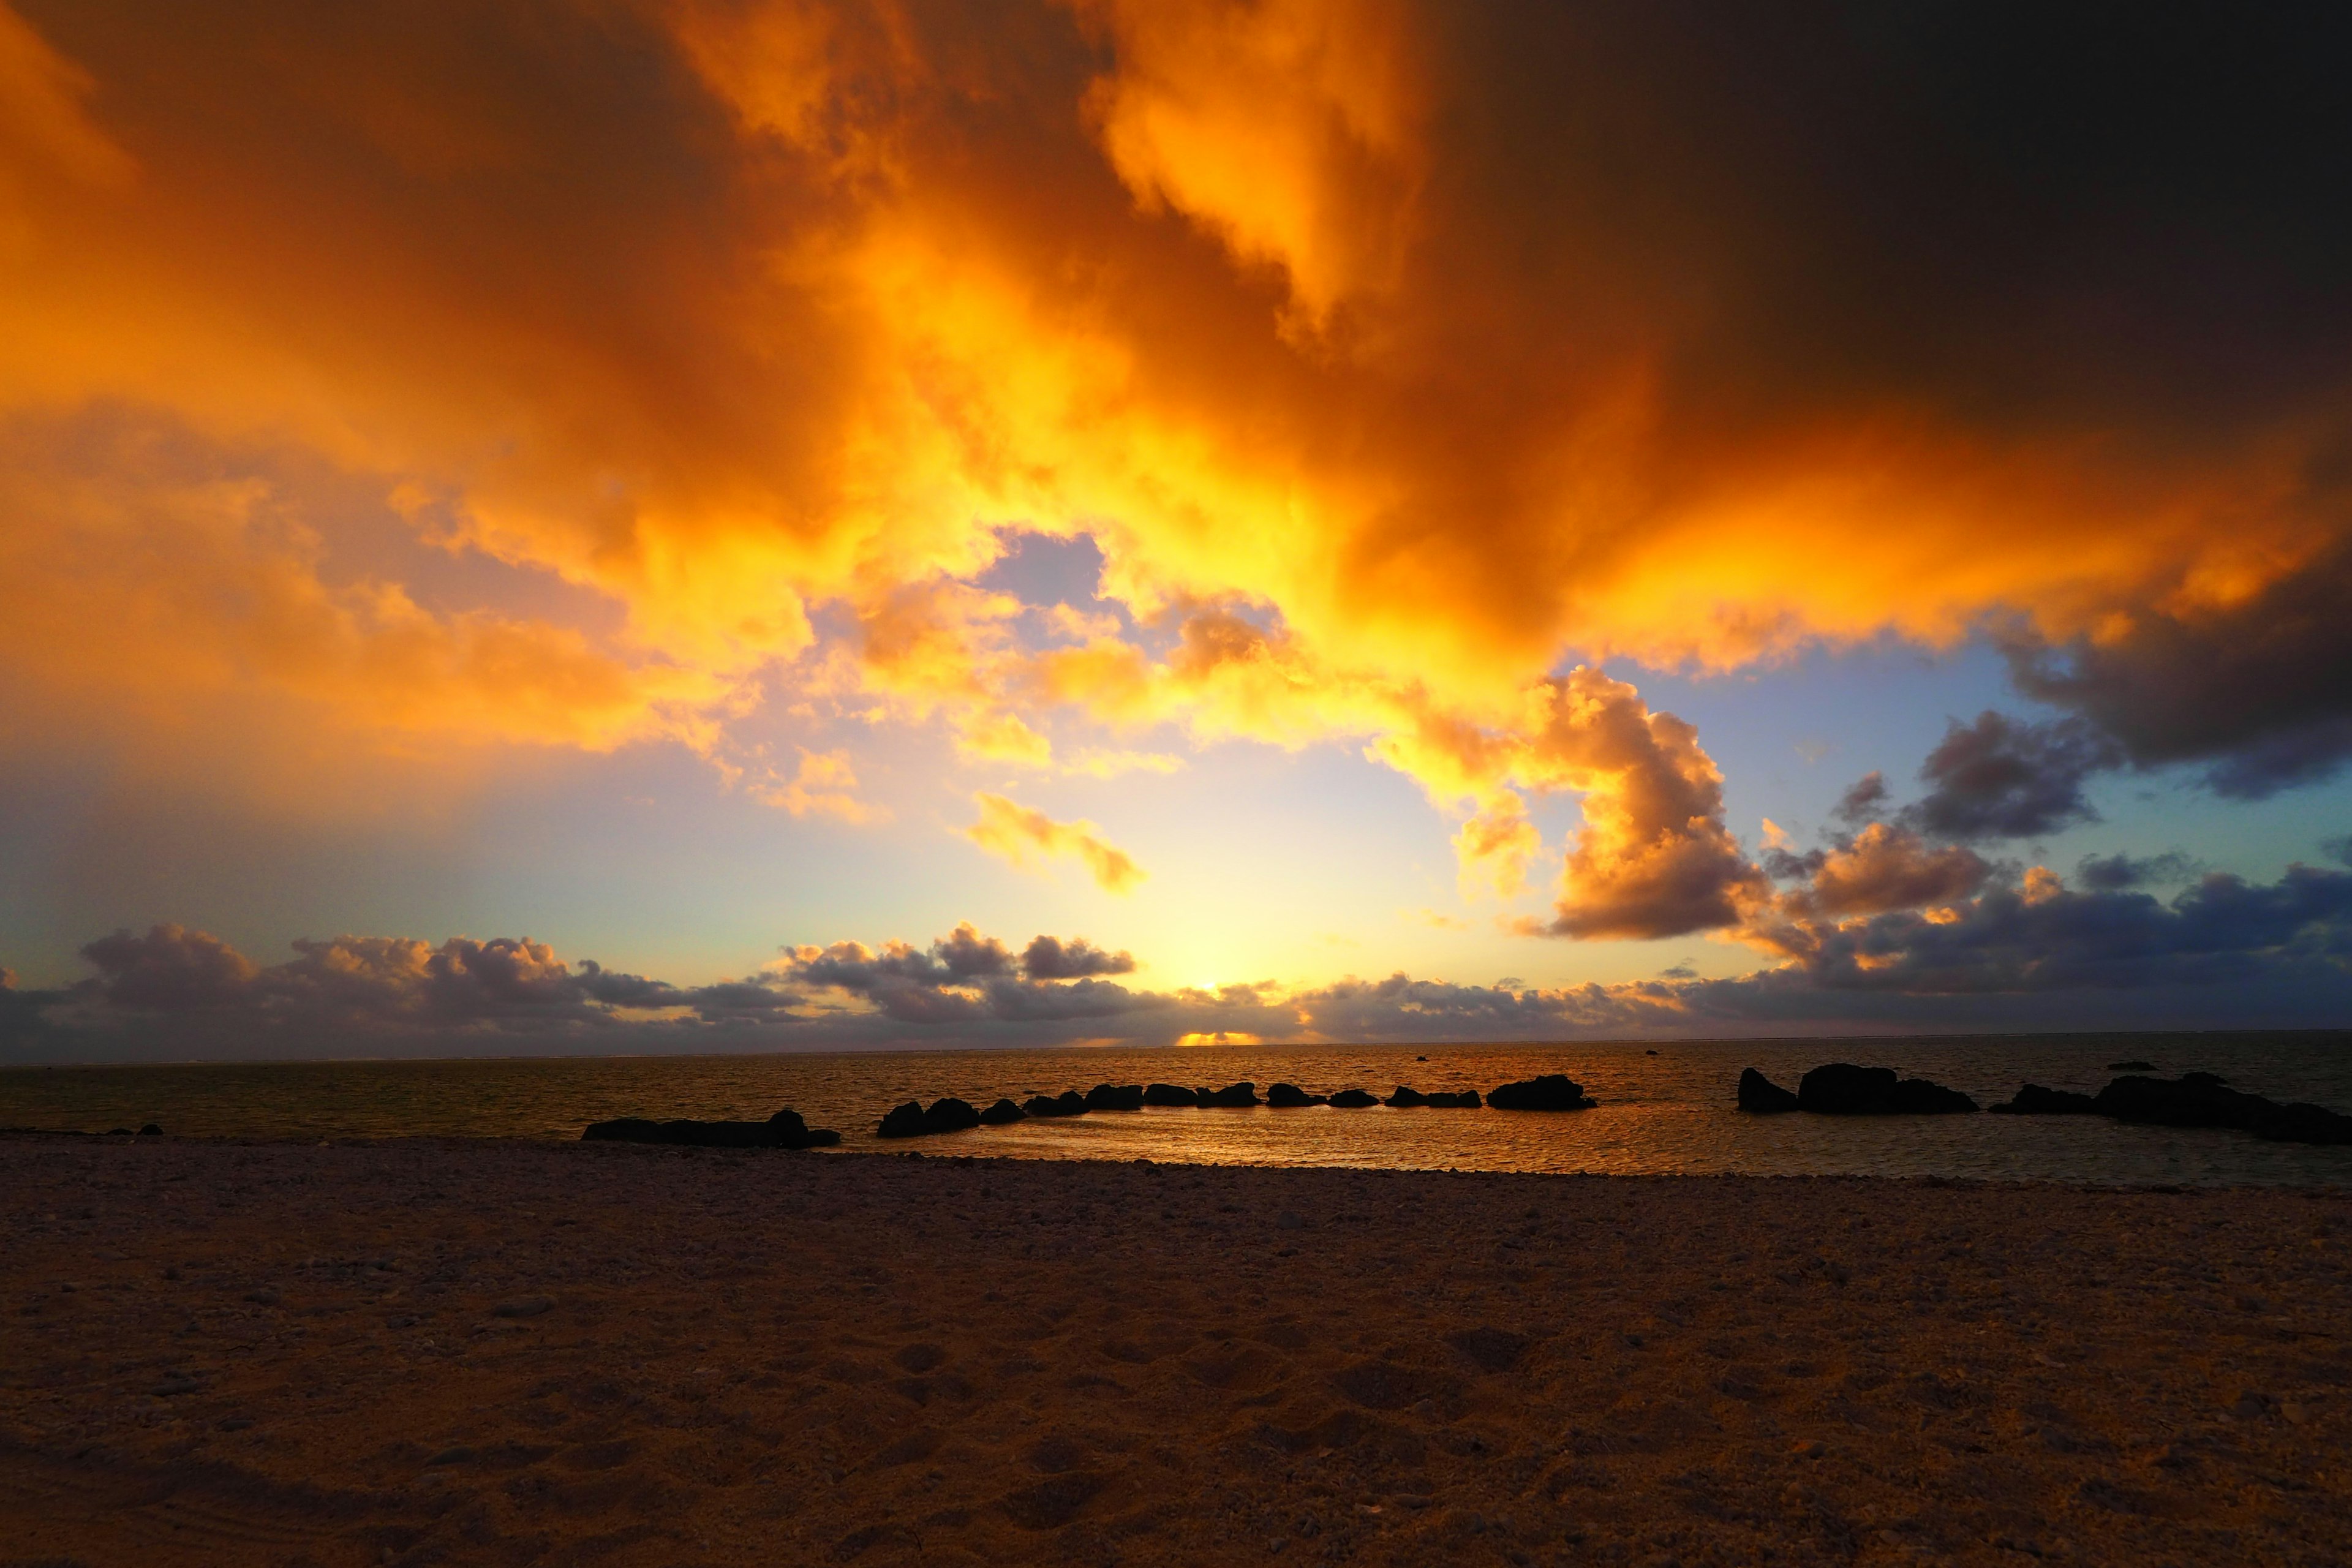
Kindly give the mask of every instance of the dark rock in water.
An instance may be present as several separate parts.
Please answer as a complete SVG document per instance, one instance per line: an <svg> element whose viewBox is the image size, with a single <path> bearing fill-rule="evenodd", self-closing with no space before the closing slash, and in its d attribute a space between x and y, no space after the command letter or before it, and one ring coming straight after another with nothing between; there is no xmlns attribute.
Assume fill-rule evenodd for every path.
<svg viewBox="0 0 2352 1568"><path fill-rule="evenodd" d="M1324 1097L1312 1095L1287 1082L1277 1082L1270 1086L1266 1093L1265 1102L1269 1107L1294 1109L1328 1103Z"/></svg>
<svg viewBox="0 0 2352 1568"><path fill-rule="evenodd" d="M2229 1126L2271 1140L2323 1144L2352 1144L2352 1118L2307 1103L2280 1104L2266 1098L2229 1089L2223 1079L2210 1073L2191 1072L2174 1081L2130 1075L2115 1079L2095 1098L2096 1112L2125 1122L2186 1128Z"/></svg>
<svg viewBox="0 0 2352 1568"><path fill-rule="evenodd" d="M1110 1110L1139 1110L1145 1103L1145 1089L1141 1085L1118 1086L1106 1083L1095 1086L1084 1098L1085 1109L1089 1111Z"/></svg>
<svg viewBox="0 0 2352 1568"><path fill-rule="evenodd" d="M134 1136L131 1129L125 1127L118 1127L109 1130L103 1136L116 1136L128 1137Z"/></svg>
<svg viewBox="0 0 2352 1568"><path fill-rule="evenodd" d="M1376 1097L1363 1089L1347 1089L1333 1094L1328 1099L1328 1103L1335 1108L1345 1109L1360 1109L1371 1107L1381 1103Z"/></svg>
<svg viewBox="0 0 2352 1568"><path fill-rule="evenodd" d="M660 1124L650 1120L638 1118L622 1118L590 1124L583 1131L583 1141L613 1141L640 1142L660 1142Z"/></svg>
<svg viewBox="0 0 2352 1568"><path fill-rule="evenodd" d="M1087 1109L1085 1097L1075 1091L1067 1091L1058 1096L1034 1095L1022 1108L1028 1116L1042 1118L1062 1117L1083 1114Z"/></svg>
<svg viewBox="0 0 2352 1568"><path fill-rule="evenodd" d="M1894 1070L1838 1063L1814 1068L1801 1079L1798 1094L1801 1110L1826 1114L1859 1115L1969 1113L1979 1108L1966 1095L1923 1079L1901 1079Z"/></svg>
<svg viewBox="0 0 2352 1568"><path fill-rule="evenodd" d="M1991 1113L2015 1115L2085 1115L2097 1113L2097 1107L2093 1096L2077 1092L2057 1090L2035 1084L2023 1084L2011 1100L1988 1108Z"/></svg>
<svg viewBox="0 0 2352 1568"><path fill-rule="evenodd" d="M810 1129L797 1111L786 1109L766 1122L675 1119L659 1121L639 1118L617 1119L588 1125L582 1134L583 1141L611 1141L691 1147L802 1149L838 1144L839 1133L832 1129Z"/></svg>
<svg viewBox="0 0 2352 1568"><path fill-rule="evenodd" d="M885 1116L877 1129L878 1137L898 1139L961 1131L981 1125L980 1112L968 1102L952 1096L937 1100L928 1110L918 1101L909 1100L897 1107Z"/></svg>
<svg viewBox="0 0 2352 1568"><path fill-rule="evenodd" d="M775 1113L767 1124L778 1146L789 1149L835 1146L840 1141L840 1134L833 1129L810 1129L797 1110L787 1108Z"/></svg>
<svg viewBox="0 0 2352 1568"><path fill-rule="evenodd" d="M151 1122L139 1127L138 1136L163 1136L163 1131L158 1124Z"/></svg>
<svg viewBox="0 0 2352 1568"><path fill-rule="evenodd" d="M924 1123L924 1109L919 1101L911 1100L900 1104L886 1114L877 1129L877 1135L884 1138L904 1138L922 1135L927 1130Z"/></svg>
<svg viewBox="0 0 2352 1568"><path fill-rule="evenodd" d="M1510 1082L1497 1088L1486 1099L1487 1105L1496 1109L1531 1111L1566 1111L1593 1108L1597 1102L1586 1096L1580 1084L1561 1074L1546 1074L1528 1080Z"/></svg>
<svg viewBox="0 0 2352 1568"><path fill-rule="evenodd" d="M1202 1108L1238 1108L1252 1107L1260 1103L1254 1081L1244 1080L1219 1089L1202 1089L1199 1091L1198 1103Z"/></svg>
<svg viewBox="0 0 2352 1568"><path fill-rule="evenodd" d="M946 1097L936 1101L924 1114L925 1130L933 1133L966 1130L981 1125L981 1117L977 1109L961 1098Z"/></svg>
<svg viewBox="0 0 2352 1568"><path fill-rule="evenodd" d="M2146 1073L2154 1071L2154 1064L2142 1060L2130 1060L2107 1064L2107 1071L2122 1073Z"/></svg>
<svg viewBox="0 0 2352 1568"><path fill-rule="evenodd" d="M1195 1089L1165 1083L1154 1083L1145 1087L1143 1100L1144 1105L1164 1107L1193 1107L1199 1105L1199 1098Z"/></svg>
<svg viewBox="0 0 2352 1568"><path fill-rule="evenodd" d="M1407 1086L1398 1085L1393 1094L1383 1102L1393 1108L1412 1108L1427 1106L1428 1097Z"/></svg>
<svg viewBox="0 0 2352 1568"><path fill-rule="evenodd" d="M1484 1102L1478 1090L1471 1089L1457 1092L1433 1091L1425 1096L1425 1102L1428 1107L1439 1109L1480 1109Z"/></svg>
<svg viewBox="0 0 2352 1568"><path fill-rule="evenodd" d="M1026 1119L1027 1113L1017 1104L1008 1098L1001 1098L979 1114L981 1124L992 1126L1007 1124Z"/></svg>
<svg viewBox="0 0 2352 1568"><path fill-rule="evenodd" d="M1755 1068L1744 1068L1738 1081L1737 1100L1739 1110L1759 1113L1773 1113L1793 1111L1800 1109L1800 1099L1797 1094L1776 1084Z"/></svg>

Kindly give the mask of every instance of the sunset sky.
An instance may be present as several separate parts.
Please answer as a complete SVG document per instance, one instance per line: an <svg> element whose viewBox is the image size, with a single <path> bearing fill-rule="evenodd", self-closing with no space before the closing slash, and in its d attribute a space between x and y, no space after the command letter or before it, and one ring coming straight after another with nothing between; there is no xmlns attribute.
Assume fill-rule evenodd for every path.
<svg viewBox="0 0 2352 1568"><path fill-rule="evenodd" d="M0 0L0 1059L1307 1039L1495 1039L1933 1029L2352 1025L2352 25L2338 7L1355 0Z"/></svg>

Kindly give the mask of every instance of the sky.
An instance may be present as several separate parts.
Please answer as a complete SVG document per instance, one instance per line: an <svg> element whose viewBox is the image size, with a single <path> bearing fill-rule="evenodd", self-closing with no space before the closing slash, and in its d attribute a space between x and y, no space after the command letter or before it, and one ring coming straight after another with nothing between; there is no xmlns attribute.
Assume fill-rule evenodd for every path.
<svg viewBox="0 0 2352 1568"><path fill-rule="evenodd" d="M1362 0L0 0L0 1061L1231 1041L1498 1039L2352 1024L2352 24L2334 6Z"/></svg>

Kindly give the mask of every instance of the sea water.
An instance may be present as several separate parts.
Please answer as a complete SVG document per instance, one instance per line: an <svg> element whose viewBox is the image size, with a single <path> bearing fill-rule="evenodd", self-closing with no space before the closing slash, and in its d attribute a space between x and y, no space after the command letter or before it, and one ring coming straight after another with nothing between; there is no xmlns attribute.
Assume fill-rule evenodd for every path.
<svg viewBox="0 0 2352 1568"><path fill-rule="evenodd" d="M2268 1142L2234 1131L2130 1127L2095 1118L1750 1116L1735 1110L1736 1079L1750 1065L1791 1089L1808 1068L1837 1059L1893 1068L1964 1090L1990 1106L2025 1082L2095 1091L2118 1060L2146 1059L2161 1074L2212 1070L2245 1090L2352 1111L2352 1035L2314 1034L2184 1034L1657 1043L1105 1048L35 1068L0 1070L0 1126L94 1131L155 1121L174 1135L267 1140L446 1136L572 1140L589 1121L625 1116L763 1120L785 1105L843 1133L842 1148L994 1157L1604 1173L1862 1174L2115 1184L2352 1185L2352 1149ZM1580 1113L1370 1109L1151 1110L1027 1121L897 1143L875 1138L878 1118L897 1102L955 1095L977 1104L1108 1083L1294 1083L1310 1091L1479 1089L1544 1073L1567 1073L1601 1103Z"/></svg>

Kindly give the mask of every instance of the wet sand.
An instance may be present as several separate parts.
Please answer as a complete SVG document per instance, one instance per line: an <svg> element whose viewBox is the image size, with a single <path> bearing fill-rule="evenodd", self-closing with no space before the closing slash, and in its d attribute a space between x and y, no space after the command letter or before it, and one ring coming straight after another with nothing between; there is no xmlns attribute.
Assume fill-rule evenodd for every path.
<svg viewBox="0 0 2352 1568"><path fill-rule="evenodd" d="M2342 1563L2352 1558L2352 1199L2328 1192L2128 1193L1846 1180L1636 1179L1274 1170L424 1142L328 1147L0 1138L0 1563Z"/></svg>

